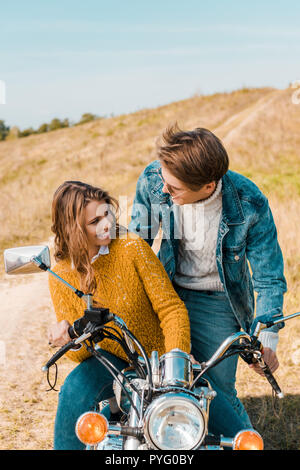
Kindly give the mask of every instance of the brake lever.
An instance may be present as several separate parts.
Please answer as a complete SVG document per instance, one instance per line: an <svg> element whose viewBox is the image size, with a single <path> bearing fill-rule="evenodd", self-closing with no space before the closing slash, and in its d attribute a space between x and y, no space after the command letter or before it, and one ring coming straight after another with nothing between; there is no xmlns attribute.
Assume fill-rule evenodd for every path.
<svg viewBox="0 0 300 470"><path fill-rule="evenodd" d="M42 371L47 372L50 367L56 363L58 359L59 359L71 349L75 349L76 347L77 346L83 342L96 334L97 332L93 331L89 331L85 333L84 333L80 336L79 336L62 346L49 360L42 368ZM70 335L71 331L69 331Z"/></svg>
<svg viewBox="0 0 300 470"><path fill-rule="evenodd" d="M259 351L259 354L255 354L255 358L257 363L258 363L264 374L264 375L270 384L276 395L279 399L283 399L284 395L279 386L276 380L269 367L265 362L263 358L261 353Z"/></svg>
<svg viewBox="0 0 300 470"><path fill-rule="evenodd" d="M49 360L42 368L42 371L47 372L50 367L69 350L75 347L75 342L74 340L67 343L60 348Z"/></svg>
<svg viewBox="0 0 300 470"><path fill-rule="evenodd" d="M249 350L244 352L240 352L240 356L245 362L249 364L253 364L258 363L264 374L278 398L283 399L284 395L279 386L269 367L265 362L263 358L263 347L259 340L254 336L252 343L249 344Z"/></svg>

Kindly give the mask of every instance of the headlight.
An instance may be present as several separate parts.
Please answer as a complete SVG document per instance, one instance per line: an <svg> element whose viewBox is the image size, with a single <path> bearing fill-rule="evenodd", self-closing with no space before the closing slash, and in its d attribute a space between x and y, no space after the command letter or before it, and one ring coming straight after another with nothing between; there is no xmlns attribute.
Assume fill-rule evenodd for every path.
<svg viewBox="0 0 300 470"><path fill-rule="evenodd" d="M187 394L169 393L154 400L148 408L145 414L144 429L145 435L149 443L157 449L164 450L191 450L197 448L201 443L205 437L206 425L206 416L204 411L195 398Z"/></svg>

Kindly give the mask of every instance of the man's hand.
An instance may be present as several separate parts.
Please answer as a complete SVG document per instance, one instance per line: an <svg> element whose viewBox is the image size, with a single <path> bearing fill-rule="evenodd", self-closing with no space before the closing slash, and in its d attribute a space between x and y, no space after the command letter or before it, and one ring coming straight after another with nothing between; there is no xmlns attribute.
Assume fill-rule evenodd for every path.
<svg viewBox="0 0 300 470"><path fill-rule="evenodd" d="M71 341L71 339L68 332L68 328L70 327L70 323L65 320L60 321L62 322L58 322L50 327L48 331L48 338L49 344L53 347L61 347L70 341Z"/></svg>
<svg viewBox="0 0 300 470"><path fill-rule="evenodd" d="M279 366L279 362L277 358L276 353L270 348L264 348L262 356L265 362L269 367L272 373L276 371ZM250 364L249 367L251 368L257 373L262 376L264 376L264 374L258 363L254 363L256 364Z"/></svg>

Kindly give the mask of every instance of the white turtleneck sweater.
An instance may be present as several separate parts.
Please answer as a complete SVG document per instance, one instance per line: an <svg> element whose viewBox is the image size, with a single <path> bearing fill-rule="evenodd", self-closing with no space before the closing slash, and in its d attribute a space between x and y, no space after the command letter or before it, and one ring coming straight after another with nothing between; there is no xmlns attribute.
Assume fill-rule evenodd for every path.
<svg viewBox="0 0 300 470"><path fill-rule="evenodd" d="M204 290L223 291L224 289L220 280L216 262L216 247L218 230L222 209L222 180L219 180L215 191L210 197L202 201L196 203L177 206L174 209L176 228L179 240L179 251L177 271L174 278L175 282L180 286L196 290Z"/></svg>
<svg viewBox="0 0 300 470"><path fill-rule="evenodd" d="M174 280L179 286L194 290L201 290L224 291L219 275L216 262L216 247L218 231L222 210L222 180L220 180L213 194L207 199L192 204L178 205L174 205L175 227L175 233L179 239L178 265ZM260 333L259 339L262 343L264 347L269 347L275 352L278 341L278 333L272 332L264 331Z"/></svg>

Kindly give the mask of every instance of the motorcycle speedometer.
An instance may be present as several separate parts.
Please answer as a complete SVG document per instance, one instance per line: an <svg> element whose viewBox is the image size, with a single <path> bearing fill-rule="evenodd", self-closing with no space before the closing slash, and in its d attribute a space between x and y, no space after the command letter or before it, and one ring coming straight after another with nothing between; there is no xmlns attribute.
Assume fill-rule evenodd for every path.
<svg viewBox="0 0 300 470"><path fill-rule="evenodd" d="M201 407L198 401L192 396L185 393L168 393L155 399L147 409L144 416L144 428L145 436L149 444L156 449L163 450L190 450L198 448L205 437L207 420L205 411Z"/></svg>

